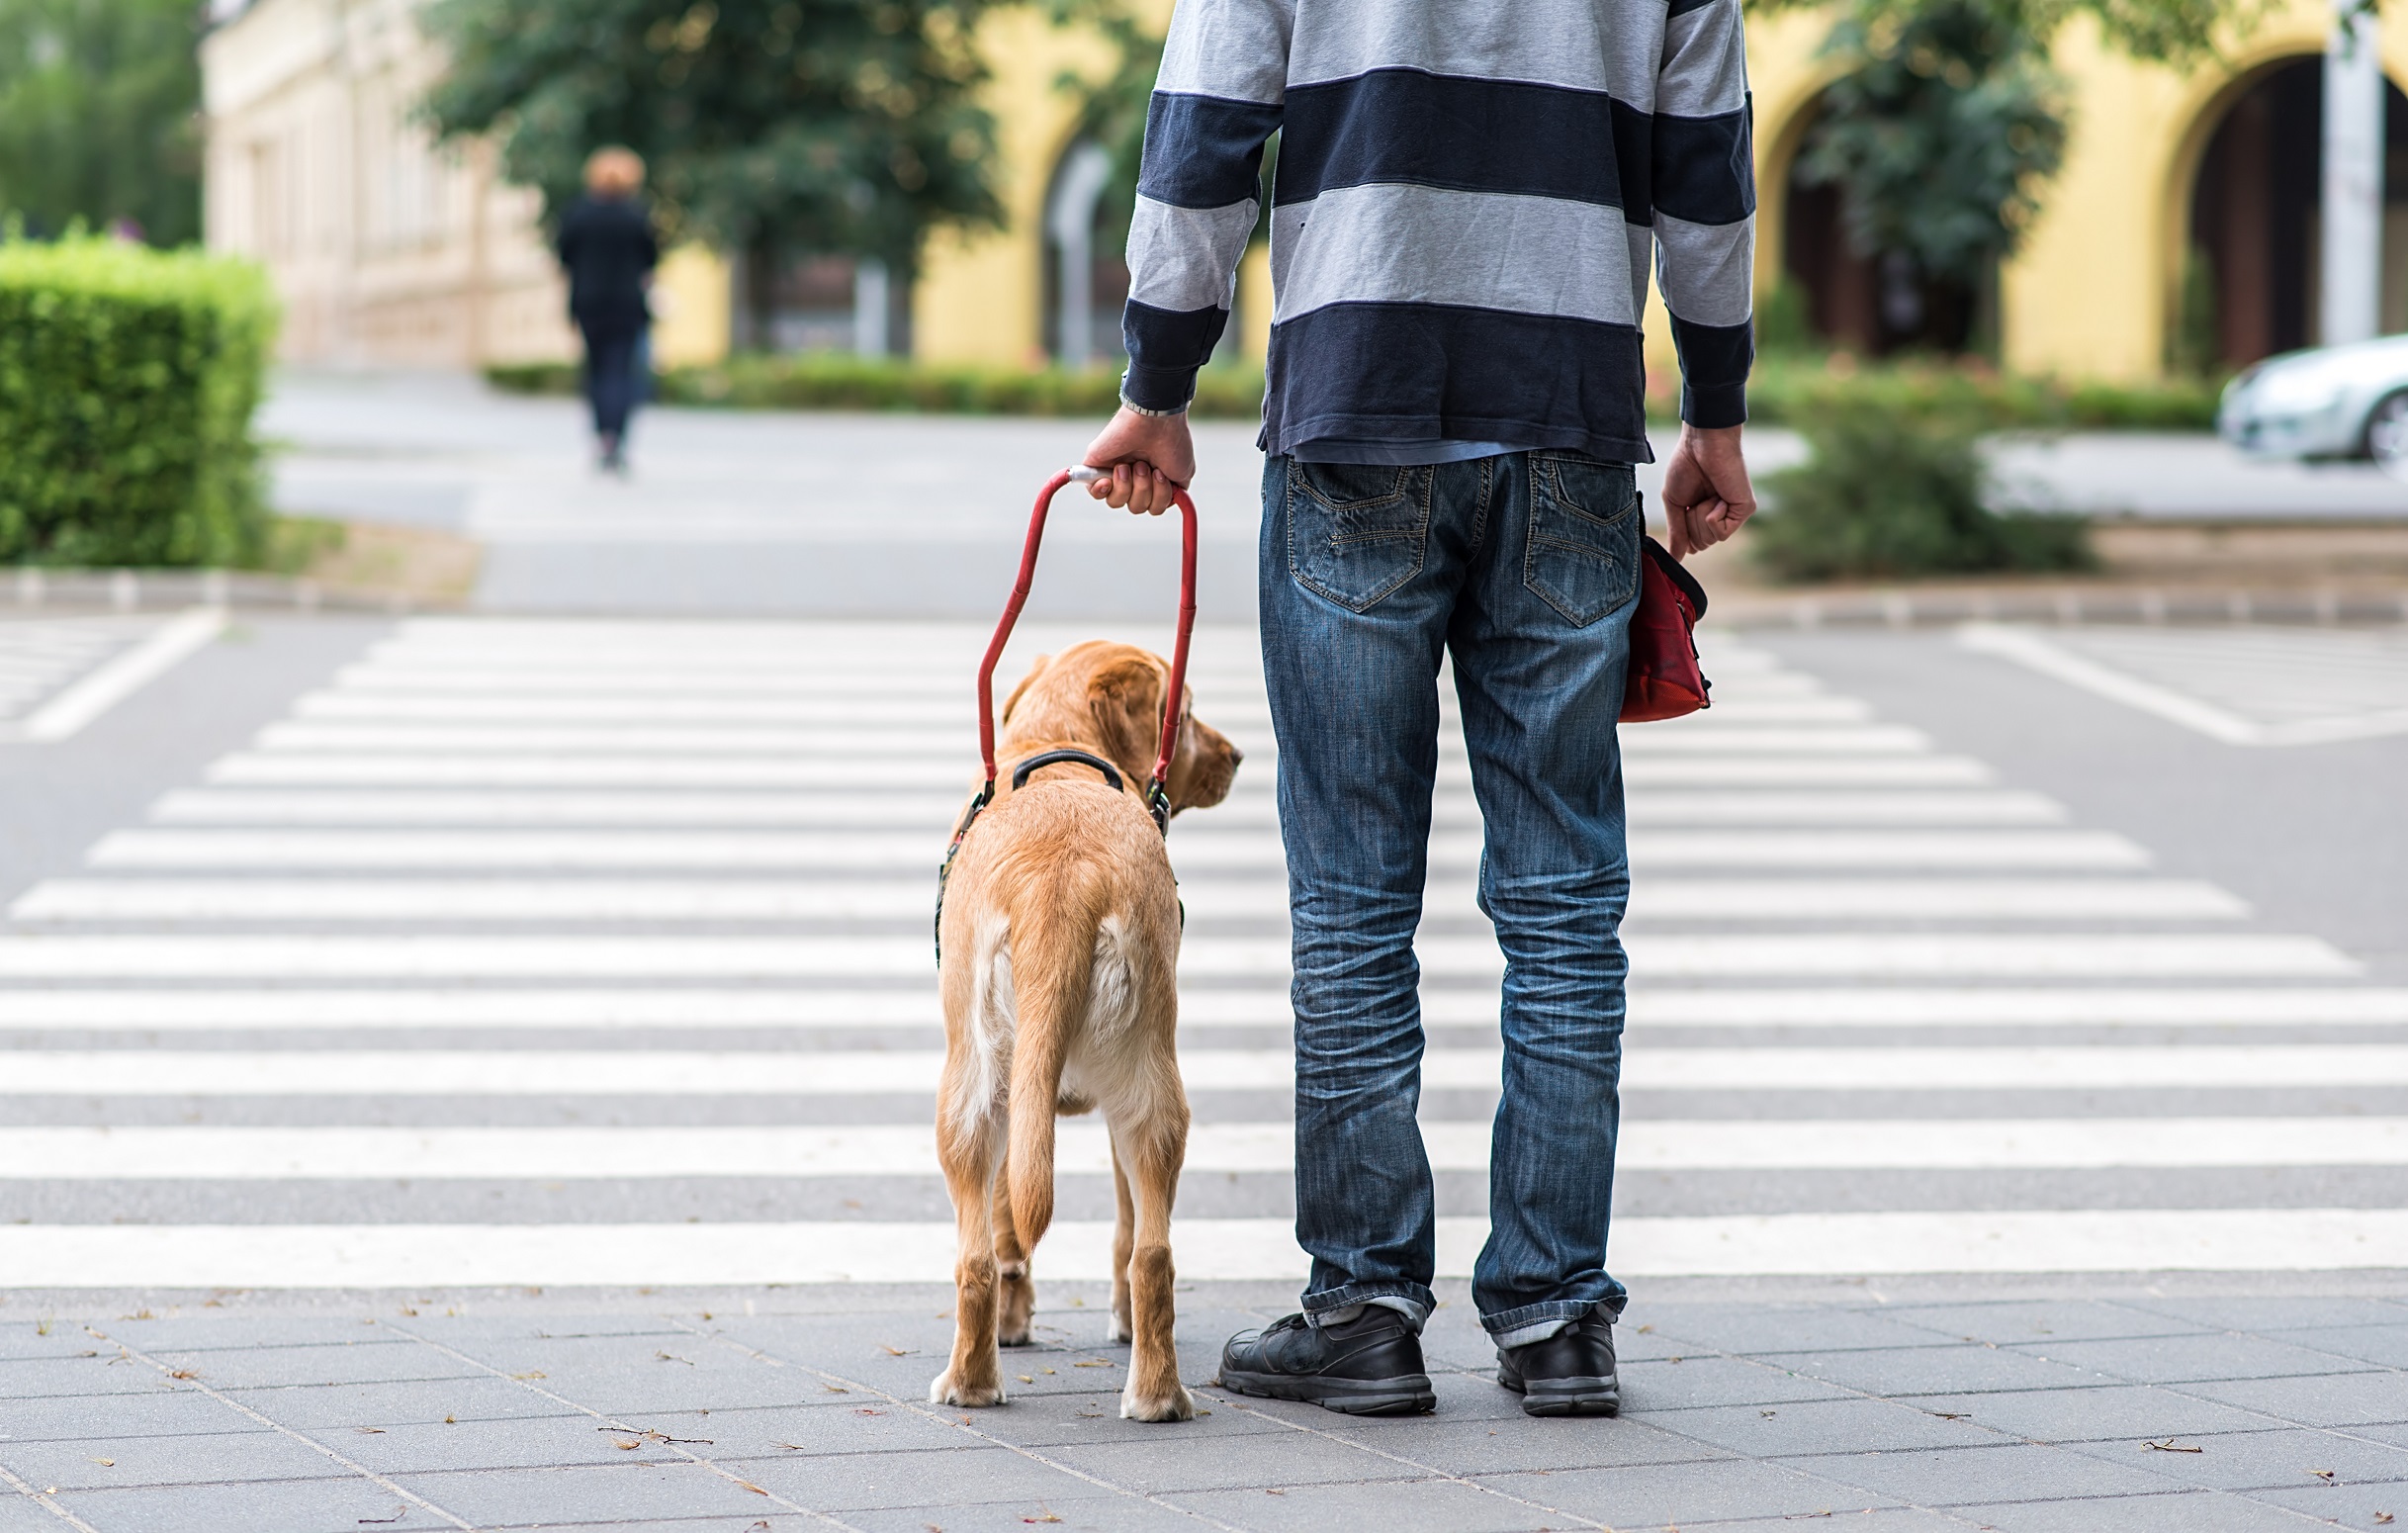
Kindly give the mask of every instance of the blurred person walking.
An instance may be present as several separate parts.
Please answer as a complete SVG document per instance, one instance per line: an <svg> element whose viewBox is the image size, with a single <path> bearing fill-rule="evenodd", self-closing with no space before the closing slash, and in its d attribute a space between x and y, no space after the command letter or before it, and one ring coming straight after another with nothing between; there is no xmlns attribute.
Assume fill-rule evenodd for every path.
<svg viewBox="0 0 2408 1533"><path fill-rule="evenodd" d="M562 215L557 243L558 256L570 282L570 315L581 333L585 352L584 384L597 439L599 467L611 473L625 472L625 432L640 390L639 368L648 354L648 290L660 253L647 209L639 197L646 171L642 159L629 149L612 146L590 154L583 171L586 194Z"/></svg>
<svg viewBox="0 0 2408 1533"><path fill-rule="evenodd" d="M1230 1339L1221 1360L1223 1387L1367 1414L1434 1408L1418 1335L1436 1301L1434 1184L1416 1117L1423 1038L1413 939L1421 917L1438 748L1437 673L1450 655L1485 835L1477 891L1504 951L1501 1089L1490 1159L1489 1237L1473 1268L1472 1296L1507 1387L1533 1415L1613 1414L1620 1404L1612 1326L1628 1296L1607 1268L1627 962L1618 937L1629 885L1617 736L1645 523L1631 464L1647 460L1641 322L1655 258L1684 376L1682 427L1661 491L1676 557L1730 538L1754 508L1739 442L1749 365L1754 195L1740 0L1598 0L1533 7L1508 0L1179 0L1149 113L1131 234L1122 407L1087 453L1110 504L1158 514L1195 468L1184 409L1227 320L1237 264L1257 224L1261 148L1282 134L1270 228L1276 304L1267 374L1259 606L1293 911L1296 1235L1311 1261L1300 1313Z"/></svg>

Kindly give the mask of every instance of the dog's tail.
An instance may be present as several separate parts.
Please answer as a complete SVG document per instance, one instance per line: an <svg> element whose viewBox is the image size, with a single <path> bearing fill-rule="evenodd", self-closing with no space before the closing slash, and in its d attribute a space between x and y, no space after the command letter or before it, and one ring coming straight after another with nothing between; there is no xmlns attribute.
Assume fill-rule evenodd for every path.
<svg viewBox="0 0 2408 1533"><path fill-rule="evenodd" d="M1013 973L1017 1018L1010 1097L1008 1191L1014 1223L1025 1247L1031 1249L1049 1226L1054 1201L1055 1119L1066 1055L1074 1030L1082 1024L1089 1003L1095 959L1093 931L1067 910L1035 900L1013 924Z"/></svg>

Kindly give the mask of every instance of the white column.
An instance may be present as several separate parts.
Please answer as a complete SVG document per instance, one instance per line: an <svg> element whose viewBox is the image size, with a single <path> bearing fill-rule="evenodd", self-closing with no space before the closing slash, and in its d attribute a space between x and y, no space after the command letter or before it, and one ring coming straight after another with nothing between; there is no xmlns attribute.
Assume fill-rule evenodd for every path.
<svg viewBox="0 0 2408 1533"><path fill-rule="evenodd" d="M1060 169L1048 209L1047 227L1058 250L1059 324L1057 342L1057 357L1065 366L1084 367L1094 356L1093 312L1093 229L1096 207L1111 175L1110 154L1093 142L1081 142L1069 152Z"/></svg>
<svg viewBox="0 0 2408 1533"><path fill-rule="evenodd" d="M2376 23L2371 0L2336 0L2336 20L2325 59L2319 341L2328 345L2371 339L2379 332L2385 84L2378 55Z"/></svg>
<svg viewBox="0 0 2408 1533"><path fill-rule="evenodd" d="M889 330L890 300L889 273L886 264L872 257L856 260L853 279L853 349L857 355L879 357L889 356L891 348Z"/></svg>

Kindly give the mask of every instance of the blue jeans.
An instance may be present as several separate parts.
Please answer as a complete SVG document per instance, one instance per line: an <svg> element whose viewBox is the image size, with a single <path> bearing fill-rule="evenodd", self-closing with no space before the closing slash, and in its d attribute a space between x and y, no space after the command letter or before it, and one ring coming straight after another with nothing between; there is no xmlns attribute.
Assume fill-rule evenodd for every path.
<svg viewBox="0 0 2408 1533"><path fill-rule="evenodd" d="M646 332L641 329L599 329L588 327L583 331L586 359L584 382L595 433L602 436L623 436L642 388L637 368L646 353Z"/></svg>
<svg viewBox="0 0 2408 1533"><path fill-rule="evenodd" d="M1423 468L1302 463L1275 456L1266 467L1259 604L1293 914L1297 1236L1313 1263L1302 1306L1309 1316L1377 1300L1426 1318L1435 1267L1434 1187L1416 1117L1423 1043L1413 939L1422 911L1437 752L1439 665L1451 653L1484 837L1477 894L1504 950L1502 1090L1492 1136L1488 1239L1475 1264L1473 1296L1483 1323L1502 1346L1539 1338L1600 1307L1619 1314L1627 1293L1606 1271L1627 963L1618 933L1627 898L1625 816L1617 738L1644 527L1631 468L1559 452L1520 452Z"/></svg>

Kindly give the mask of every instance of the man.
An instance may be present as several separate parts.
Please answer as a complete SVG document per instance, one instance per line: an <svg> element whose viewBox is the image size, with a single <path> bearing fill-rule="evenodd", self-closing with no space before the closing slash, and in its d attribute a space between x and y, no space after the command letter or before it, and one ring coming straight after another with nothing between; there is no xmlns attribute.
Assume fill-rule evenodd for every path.
<svg viewBox="0 0 2408 1533"><path fill-rule="evenodd" d="M1606 1271L1626 962L1617 935L1628 887L1617 736L1643 530L1630 464L1646 460L1640 322L1653 248L1684 373L1683 425L1661 492L1676 556L1728 539L1754 509L1739 440L1749 362L1753 187L1739 0L1180 0L1150 110L1130 255L1123 407L1088 451L1100 499L1158 514L1194 471L1184 407L1227 317L1235 266L1256 223L1261 146L1282 132L1271 229L1277 308L1268 364L1260 609L1293 919L1297 1238L1312 1259L1300 1313L1227 1343L1220 1378L1228 1389L1373 1414L1434 1408L1417 1335L1434 1303L1434 1189L1416 1119L1422 1041L1413 945L1425 880L1442 658L1451 654L1485 838L1478 896L1504 949L1502 1089L1491 1152L1490 1236L1474 1267L1473 1300L1499 1351L1499 1379L1533 1414L1612 1414L1620 1402L1611 1330L1627 1293Z"/></svg>
<svg viewBox="0 0 2408 1533"><path fill-rule="evenodd" d="M627 148L609 147L594 151L584 166L585 195L562 216L557 242L558 256L570 280L570 315L581 332L586 356L585 385L597 441L598 464L605 472L625 472L624 442L628 419L636 401L646 333L650 318L646 293L660 254L647 210L638 199L645 174L643 160Z"/></svg>

